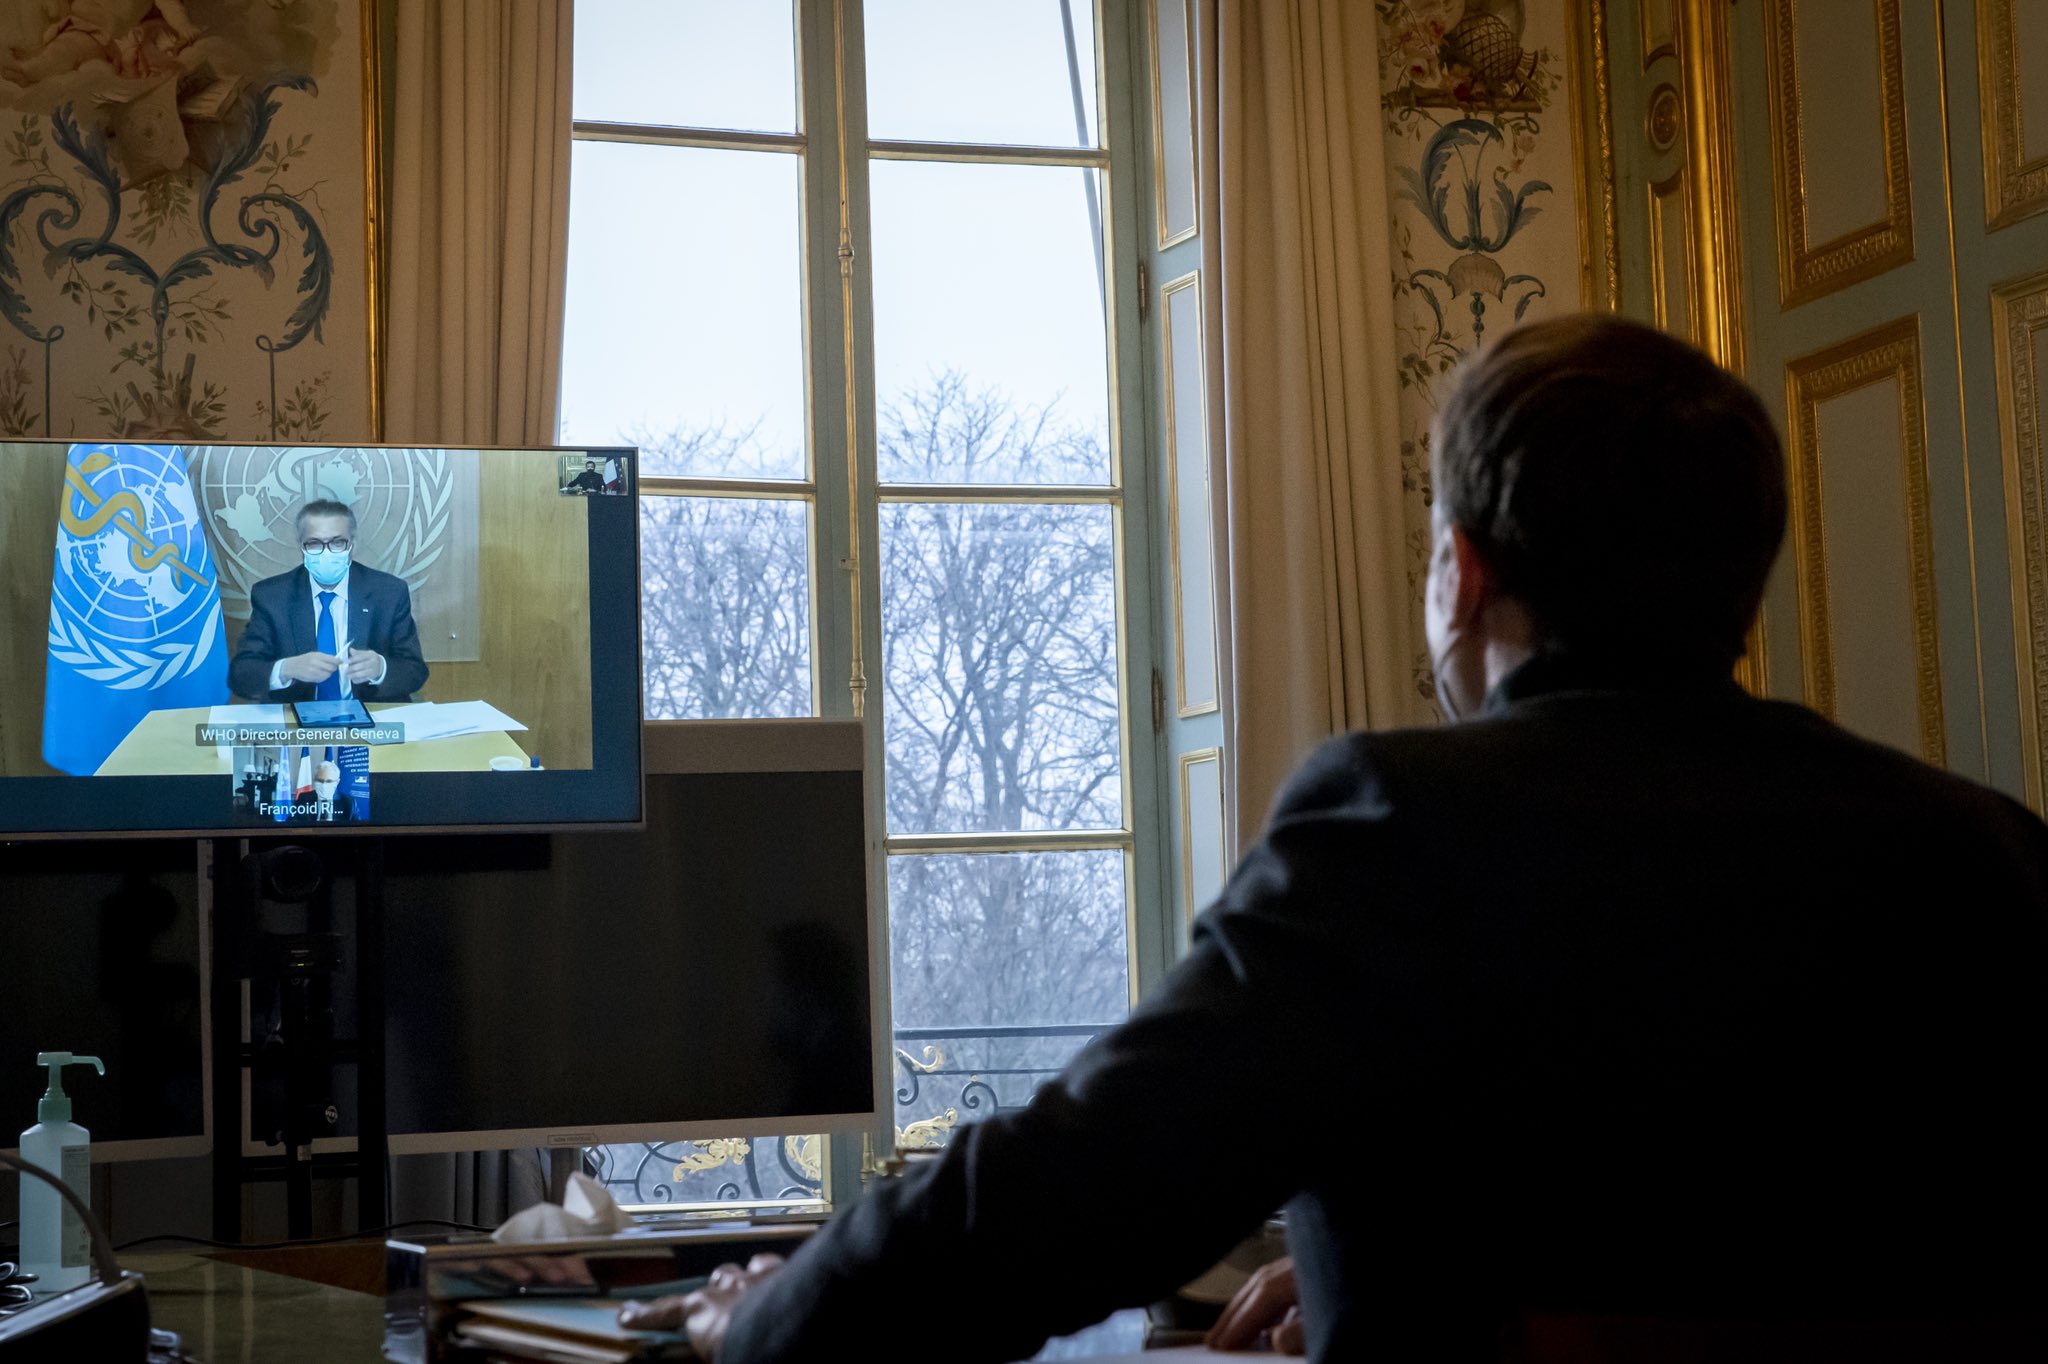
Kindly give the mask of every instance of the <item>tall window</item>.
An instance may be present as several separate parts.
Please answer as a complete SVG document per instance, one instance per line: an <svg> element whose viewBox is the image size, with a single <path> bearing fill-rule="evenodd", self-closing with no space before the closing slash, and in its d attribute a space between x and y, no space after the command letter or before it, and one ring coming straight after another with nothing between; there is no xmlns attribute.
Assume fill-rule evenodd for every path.
<svg viewBox="0 0 2048 1364"><path fill-rule="evenodd" d="M1136 889L1127 696L1134 667L1130 602L1144 599L1146 554L1130 548L1117 417L1114 317L1114 165L1105 137L1098 16L1086 0L964 5L937 0L799 0L799 4L578 0L563 441L636 443L644 450L644 665L650 718L852 714L858 698L878 730L900 1142L939 1143L956 1124L1020 1103L1088 1037L1127 1012ZM704 1178L732 1184L733 1160Z"/></svg>

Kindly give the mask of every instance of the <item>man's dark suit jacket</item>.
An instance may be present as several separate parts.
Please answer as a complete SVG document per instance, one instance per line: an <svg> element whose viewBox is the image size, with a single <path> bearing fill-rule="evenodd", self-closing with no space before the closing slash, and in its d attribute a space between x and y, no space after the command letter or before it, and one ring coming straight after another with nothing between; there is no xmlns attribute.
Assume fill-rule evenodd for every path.
<svg viewBox="0 0 2048 1364"><path fill-rule="evenodd" d="M1317 751L1278 799L1269 828L1195 927L1191 951L1126 1023L1087 1047L1026 1109L960 1130L943 1156L900 1180L878 1183L740 1308L720 1364L829 1358L853 1342L934 1339L948 1360L1005 1360L1192 1280L1284 1202L1313 1359L1496 1360L1495 1327L1517 1309L1910 1313L2039 1304L2048 1144L2039 1095L2048 1078L2048 826L2009 799L1850 735L1800 706L1751 699L1725 680L1625 676L1547 655L1512 673L1474 721L1431 730L1351 734Z"/></svg>
<svg viewBox="0 0 2048 1364"><path fill-rule="evenodd" d="M236 696L267 702L313 700L315 687L302 681L273 692L268 683L276 660L315 650L317 626L309 576L304 566L257 582L251 590L251 616L230 663L230 684ZM336 623L336 641L381 653L388 664L382 685L357 684L353 694L366 701L404 701L425 683L429 671L422 656L407 585L401 578L358 564L351 564L348 582L349 621Z"/></svg>

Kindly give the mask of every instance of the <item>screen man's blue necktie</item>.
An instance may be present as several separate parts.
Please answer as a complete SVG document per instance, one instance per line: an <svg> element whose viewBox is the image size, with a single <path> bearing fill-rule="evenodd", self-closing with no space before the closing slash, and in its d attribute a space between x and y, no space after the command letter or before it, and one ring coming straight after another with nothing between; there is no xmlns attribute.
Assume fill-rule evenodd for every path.
<svg viewBox="0 0 2048 1364"><path fill-rule="evenodd" d="M316 647L321 653L334 654L337 642L331 608L337 594L331 591L318 592L319 610L316 631ZM337 671L316 685L315 699L327 700L341 698L341 673Z"/></svg>

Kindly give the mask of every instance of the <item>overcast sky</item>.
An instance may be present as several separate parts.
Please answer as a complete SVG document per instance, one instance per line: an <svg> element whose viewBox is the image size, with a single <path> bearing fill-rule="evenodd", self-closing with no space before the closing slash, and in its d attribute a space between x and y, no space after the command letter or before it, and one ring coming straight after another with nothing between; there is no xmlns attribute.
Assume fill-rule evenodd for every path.
<svg viewBox="0 0 2048 1364"><path fill-rule="evenodd" d="M573 158L562 440L595 443L702 426L753 427L771 469L801 475L804 410L800 160L793 155L578 142ZM1048 404L1107 436L1107 407L1102 312L1081 170L881 161L871 170L878 396L882 403L949 366L1028 405ZM1076 145L1076 131L1059 0L867 0L869 131L878 138ZM790 6L770 0L578 0L574 108L577 119L795 132L796 68ZM1090 141L1095 129L1094 18L1085 0L1073 8ZM809 173L836 174L836 149L822 146Z"/></svg>

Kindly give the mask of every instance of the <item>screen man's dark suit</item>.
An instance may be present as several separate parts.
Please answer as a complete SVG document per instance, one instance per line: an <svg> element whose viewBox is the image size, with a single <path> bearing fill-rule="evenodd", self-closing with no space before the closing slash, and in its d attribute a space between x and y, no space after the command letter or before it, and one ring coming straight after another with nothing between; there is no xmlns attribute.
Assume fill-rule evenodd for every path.
<svg viewBox="0 0 2048 1364"><path fill-rule="evenodd" d="M276 660L315 650L317 625L309 575L303 566L260 581L251 589L251 616L230 663L230 681L234 695L261 701L311 700L316 692L312 684L298 682L273 692L268 683ZM381 685L356 684L353 694L366 701L400 701L409 699L426 681L429 670L422 656L407 585L403 579L360 564L351 564L348 582L348 622L336 621L336 642L382 654L388 667Z"/></svg>
<svg viewBox="0 0 2048 1364"><path fill-rule="evenodd" d="M1800 706L1755 700L1721 679L1628 678L1549 656L1505 678L1478 720L1437 729L1349 735L1318 750L1279 798L1268 831L1197 924L1190 952L1123 1027L1095 1041L1024 1110L963 1129L931 1166L875 1186L740 1309L720 1363L829 1358L852 1342L935 1340L948 1360L1004 1360L1189 1282L1284 1202L1314 1359L1495 1361L1494 1326L1517 1308L1907 1312L2039 1301L2048 1135L2037 1096L2048 1078L2048 827L2009 799L1851 736Z"/></svg>

